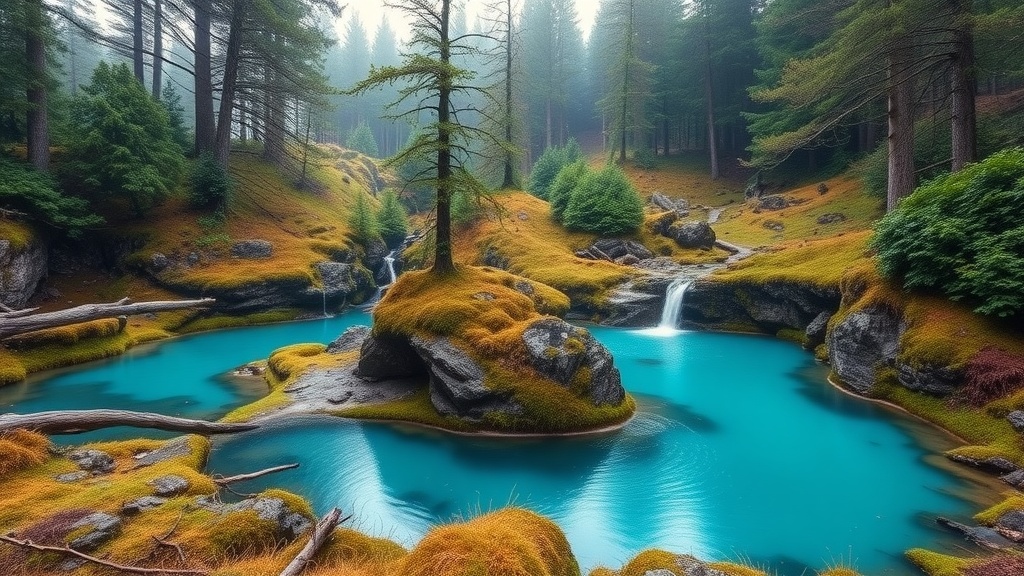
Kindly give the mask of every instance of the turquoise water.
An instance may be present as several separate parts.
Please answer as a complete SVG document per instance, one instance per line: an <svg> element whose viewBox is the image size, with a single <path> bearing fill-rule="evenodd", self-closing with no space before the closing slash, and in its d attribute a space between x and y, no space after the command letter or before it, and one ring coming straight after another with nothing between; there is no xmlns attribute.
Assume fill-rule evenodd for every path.
<svg viewBox="0 0 1024 576"><path fill-rule="evenodd" d="M934 515L965 517L972 506L953 495L971 488L966 481L927 464L910 422L873 405L843 395L824 382L825 371L797 346L770 338L689 332L659 337L641 332L591 327L596 336L612 350L626 386L639 400L640 412L624 430L599 437L513 440L458 437L434 431L321 417L298 418L218 442L208 469L228 475L295 461L302 467L246 484L246 492L277 485L308 496L319 513L336 505L354 515L353 525L411 546L436 522L468 517L512 503L545 513L563 527L583 568L618 566L644 547L659 547L715 559L738 559L769 565L781 575L800 574L804 569L851 562L866 574L915 574L901 552L913 546L943 547L946 535L935 527ZM175 340L140 354L82 368L14 390L0 390L0 403L22 411L75 407L123 407L213 418L258 393L217 378L226 370L266 355L276 347L300 341L329 341L349 325L368 322L366 315L354 314L333 319L211 333Z"/></svg>

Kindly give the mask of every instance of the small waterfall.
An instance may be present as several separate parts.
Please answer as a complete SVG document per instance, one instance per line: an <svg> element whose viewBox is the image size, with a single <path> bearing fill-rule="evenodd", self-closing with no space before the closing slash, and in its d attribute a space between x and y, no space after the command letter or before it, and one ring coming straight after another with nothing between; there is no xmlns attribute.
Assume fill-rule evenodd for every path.
<svg viewBox="0 0 1024 576"><path fill-rule="evenodd" d="M691 279L687 278L676 278L668 287L666 293L666 298L661 318L658 329L664 331L670 331L678 329L678 322L683 306L685 293L691 284Z"/></svg>
<svg viewBox="0 0 1024 576"><path fill-rule="evenodd" d="M392 250L384 259L389 275L389 283L385 286L389 286L396 281L396 275L394 266L396 250Z"/></svg>
<svg viewBox="0 0 1024 576"><path fill-rule="evenodd" d="M326 301L326 286L321 286L322 300L322 312L323 318L328 318L327 308Z"/></svg>

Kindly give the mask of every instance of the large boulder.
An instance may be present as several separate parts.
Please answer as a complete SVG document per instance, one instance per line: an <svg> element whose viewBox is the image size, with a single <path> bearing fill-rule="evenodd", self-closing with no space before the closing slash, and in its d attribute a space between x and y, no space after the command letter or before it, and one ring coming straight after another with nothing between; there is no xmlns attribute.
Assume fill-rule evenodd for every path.
<svg viewBox="0 0 1024 576"><path fill-rule="evenodd" d="M827 310L823 310L809 323L805 329L806 344L806 348L812 350L825 342L827 335L827 328L828 322L832 315L831 311Z"/></svg>
<svg viewBox="0 0 1024 576"><path fill-rule="evenodd" d="M660 192L656 192L648 199L652 205L662 210L674 212L681 216L687 216L689 213L689 204L687 200L683 199L672 199Z"/></svg>
<svg viewBox="0 0 1024 576"><path fill-rule="evenodd" d="M35 240L30 241L26 246L14 248L10 240L0 238L0 288L0 303L12 309L22 309L36 291L42 279L46 276L48 268L48 254L46 246L42 242Z"/></svg>
<svg viewBox="0 0 1024 576"><path fill-rule="evenodd" d="M896 368L899 383L909 389L939 396L945 396L955 391L962 385L964 376L962 371L945 366L925 363L921 364L913 364L897 361Z"/></svg>
<svg viewBox="0 0 1024 576"><path fill-rule="evenodd" d="M258 496L253 498L248 498L237 503L227 505L214 503L207 499L198 500L199 505L223 513L231 513L252 510L260 519L274 523L276 534L286 541L290 542L308 530L313 524L312 520L302 513L291 508L284 500L274 497Z"/></svg>
<svg viewBox="0 0 1024 576"><path fill-rule="evenodd" d="M324 261L315 263L314 268L321 281L322 290L311 290L314 299L318 295L325 299L328 306L337 306L352 295L369 292L374 286L372 276L369 271L355 264L330 261Z"/></svg>
<svg viewBox="0 0 1024 576"><path fill-rule="evenodd" d="M898 354L900 337L905 329L905 325L901 317L885 306L873 306L850 314L834 327L828 338L829 356L834 371L844 385L861 394L868 394L876 382L876 372L880 367L893 366Z"/></svg>
<svg viewBox="0 0 1024 576"><path fill-rule="evenodd" d="M440 414L478 420L491 413L499 413L515 415L522 414L523 410L507 393L493 391L484 385L485 371L472 357L445 338L427 339L413 336L411 343L417 354L427 365L430 377L429 389L431 402Z"/></svg>
<svg viewBox="0 0 1024 576"><path fill-rule="evenodd" d="M373 382L411 377L425 374L427 368L406 337L386 335L375 335L371 334L363 341L356 371L356 375L365 380Z"/></svg>
<svg viewBox="0 0 1024 576"><path fill-rule="evenodd" d="M522 338L526 347L530 364L545 376L561 385L583 394L595 405L618 405L623 401L625 394L618 369L614 366L611 354L585 329L573 326L558 318L543 318L532 323L524 332Z"/></svg>
<svg viewBox="0 0 1024 576"><path fill-rule="evenodd" d="M687 223L675 222L669 226L665 235L675 241L678 246L685 248L711 249L716 241L716 235L714 231L707 222L700 221Z"/></svg>
<svg viewBox="0 0 1024 576"><path fill-rule="evenodd" d="M812 327L812 333L807 336L820 338L830 316L840 307L840 295L838 289L797 282L778 282L760 283L715 281L709 277L693 282L686 293L683 305L685 318L691 323L711 329L735 329L739 326L775 335L781 329L806 331Z"/></svg>

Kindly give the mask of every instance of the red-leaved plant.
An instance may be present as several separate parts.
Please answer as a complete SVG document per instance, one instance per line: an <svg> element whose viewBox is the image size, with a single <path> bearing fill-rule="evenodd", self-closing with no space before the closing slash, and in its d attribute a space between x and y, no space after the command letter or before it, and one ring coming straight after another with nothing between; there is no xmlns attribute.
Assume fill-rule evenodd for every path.
<svg viewBox="0 0 1024 576"><path fill-rule="evenodd" d="M1004 350L990 347L982 350L976 354L965 364L965 385L951 397L952 404L980 407L994 400L1002 398L1024 387L1024 356L1014 355Z"/></svg>

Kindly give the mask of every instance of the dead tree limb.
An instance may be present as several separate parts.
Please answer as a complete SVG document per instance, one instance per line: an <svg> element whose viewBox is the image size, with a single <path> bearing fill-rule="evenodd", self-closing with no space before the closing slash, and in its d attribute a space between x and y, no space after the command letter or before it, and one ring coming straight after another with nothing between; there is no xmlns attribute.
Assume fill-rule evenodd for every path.
<svg viewBox="0 0 1024 576"><path fill-rule="evenodd" d="M21 547L43 552L53 552L76 557L95 564L124 572L142 574L171 574L208 575L207 571L187 569L148 568L119 564L91 556L66 547L49 546L36 544L28 540L20 540L8 535L0 535L0 541Z"/></svg>
<svg viewBox="0 0 1024 576"><path fill-rule="evenodd" d="M53 411L24 414L7 413L0 415L0 432L19 428L32 430L46 434L73 434L111 427L124 426L208 435L243 432L258 428L257 424L212 422L174 417L152 413L105 409L77 410Z"/></svg>
<svg viewBox="0 0 1024 576"><path fill-rule="evenodd" d="M215 303L214 299L208 298L193 300L169 301L157 301L132 303L127 297L114 303L87 304L63 310L26 315L24 311L0 312L0 339L34 331L91 321L101 319L199 307L208 307Z"/></svg>
<svg viewBox="0 0 1024 576"><path fill-rule="evenodd" d="M339 520L341 512L338 508L335 508L319 520L313 529L310 539L299 553L284 569L279 576L299 576L305 568L312 560L319 549L328 541L330 536L339 523L347 519Z"/></svg>
<svg viewBox="0 0 1024 576"><path fill-rule="evenodd" d="M273 473L296 468L300 466L298 462L269 468L255 472L241 474L225 477L213 478L214 483L222 487L226 486L233 483L249 480Z"/></svg>

